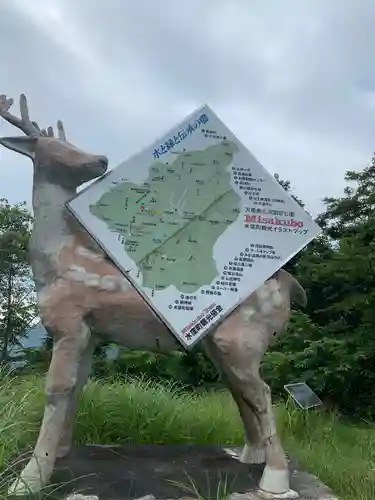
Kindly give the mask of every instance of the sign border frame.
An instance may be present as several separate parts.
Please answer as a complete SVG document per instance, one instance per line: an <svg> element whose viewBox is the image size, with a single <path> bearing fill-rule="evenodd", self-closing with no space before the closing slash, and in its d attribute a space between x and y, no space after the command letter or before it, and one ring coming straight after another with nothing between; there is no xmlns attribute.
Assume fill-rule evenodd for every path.
<svg viewBox="0 0 375 500"><path fill-rule="evenodd" d="M130 272L122 269L116 258L104 248L103 244L97 239L85 225L80 217L70 204L74 200L91 188L92 185L102 181L107 176L121 165L126 163L145 152L153 145L165 137L171 131L179 126L183 122L187 121L202 110L208 109L213 116L232 134L235 139L246 151L266 172L270 176L270 180L277 184L282 189L283 189L277 181L256 158L249 150L215 113L208 104L203 104L187 116L182 120L171 127L162 135L158 136L152 143L147 145L112 169L108 171L73 196L65 205L68 210L80 224L84 229L110 259L125 278L151 309L158 319L159 318L170 331L177 341L185 350L189 350L193 348L209 334L220 326L230 314L244 303L256 290L270 279L272 275L276 273L297 254L319 235L322 231L310 214L308 214L311 218L316 226L320 229L316 235L309 238L307 242L300 246L282 262L276 271L268 278L264 281L257 283L255 288L247 295L239 298L233 306L225 311L225 313L218 315L216 321L192 342L188 344L177 334L169 321L154 306L151 301L143 291L138 288L138 286L130 276ZM294 204L298 205L300 209L304 210L289 194L285 191L286 197L290 199Z"/></svg>

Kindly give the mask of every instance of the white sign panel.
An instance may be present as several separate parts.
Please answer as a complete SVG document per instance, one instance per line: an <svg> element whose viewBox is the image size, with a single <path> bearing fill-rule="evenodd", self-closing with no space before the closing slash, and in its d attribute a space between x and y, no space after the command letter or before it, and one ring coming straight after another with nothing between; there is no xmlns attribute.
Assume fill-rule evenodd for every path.
<svg viewBox="0 0 375 500"><path fill-rule="evenodd" d="M69 208L185 347L192 346L321 231L312 219L286 192L207 106L203 106L151 146L123 163L91 185L68 204Z"/></svg>

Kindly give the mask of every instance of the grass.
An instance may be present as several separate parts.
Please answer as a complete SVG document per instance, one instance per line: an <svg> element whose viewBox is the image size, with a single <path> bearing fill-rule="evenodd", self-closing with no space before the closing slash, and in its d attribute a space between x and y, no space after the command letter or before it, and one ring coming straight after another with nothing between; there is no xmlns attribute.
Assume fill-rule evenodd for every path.
<svg viewBox="0 0 375 500"><path fill-rule="evenodd" d="M242 426L234 403L226 391L199 394L189 393L178 390L172 385L167 386L140 380L133 380L125 383L116 381L91 381L85 388L76 422L75 442L108 444L125 443L155 443L243 444ZM301 465L315 474L342 498L350 500L369 500L375 498L375 427L369 424L355 425L341 420L334 414L304 412L281 405L277 407L278 424L285 448L300 461ZM0 383L0 490L4 488L4 471L13 466L12 462L34 444L36 439L44 404L43 389L44 379L37 376L13 379L4 375Z"/></svg>

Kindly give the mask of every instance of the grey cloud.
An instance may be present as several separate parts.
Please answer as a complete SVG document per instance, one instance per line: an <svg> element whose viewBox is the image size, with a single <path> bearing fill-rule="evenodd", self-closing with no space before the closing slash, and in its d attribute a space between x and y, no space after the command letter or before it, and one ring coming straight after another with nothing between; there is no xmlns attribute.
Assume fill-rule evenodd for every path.
<svg viewBox="0 0 375 500"><path fill-rule="evenodd" d="M368 137L351 126L351 122L366 121L370 126L374 111L361 105L361 94L371 89L374 73L371 50L374 40L372 21L375 13L375 5L368 1L361 4L360 10L353 3L345 6L336 2L282 2L255 3L257 10L245 3L206 2L202 8L202 2L192 1L187 8L173 2L149 3L140 2L128 5L118 1L111 4L116 6L116 21L107 24L111 29L92 29L92 41L98 41L97 50L105 50L115 66L121 59L126 66L129 49L137 58L137 64L145 67L149 80L182 99L208 96L214 101L229 100L238 95L262 108L272 118L273 114L281 114L290 125L307 127L314 133L329 132L345 139L355 133L359 142L367 141ZM93 27L104 26L100 19L106 19L106 7L104 3L100 9L91 9L90 14L84 18L88 30ZM129 59L130 66L136 62Z"/></svg>
<svg viewBox="0 0 375 500"><path fill-rule="evenodd" d="M343 174L346 169L359 168L370 159L375 135L375 71L372 54L375 5L369 0L362 0L360 10L354 3L344 4L339 0L302 2L295 0L261 2L215 0L180 2L139 0L135 2L87 0L51 0L47 3L34 0L33 6L26 0L14 0L0 7L0 26L3 60L0 70L2 91L16 96L24 90L28 95L32 115L44 125L63 118L70 138L83 148L108 154L112 167L151 141L204 102L208 102L220 116L271 172L278 171L290 180L313 212L321 208L320 201L323 196L339 193L343 186ZM0 169L1 194L13 200L30 198L30 175L16 188L11 186L11 174L3 166L5 160L23 169L23 159L1 152ZM15 133L5 126L0 131L2 136L4 130Z"/></svg>

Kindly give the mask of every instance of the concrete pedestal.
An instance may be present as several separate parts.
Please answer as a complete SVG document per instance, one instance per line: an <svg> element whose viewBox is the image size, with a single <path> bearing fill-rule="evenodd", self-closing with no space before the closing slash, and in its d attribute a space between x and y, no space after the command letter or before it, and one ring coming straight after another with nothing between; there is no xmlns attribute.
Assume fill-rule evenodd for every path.
<svg viewBox="0 0 375 500"><path fill-rule="evenodd" d="M183 445L169 445L165 446L145 445L110 446L88 445L74 448L68 456L58 461L53 480L54 484L58 483L60 487L51 496L63 498L76 494L76 500L80 500L77 494L94 496L102 500L131 500L146 497L150 499L222 499L230 497L234 500L256 500L260 498L257 493L259 481L264 466L241 464L238 460L239 448L215 446ZM335 500L334 495L314 477L297 469L292 460L290 464L291 476L291 488L299 493L301 500Z"/></svg>

